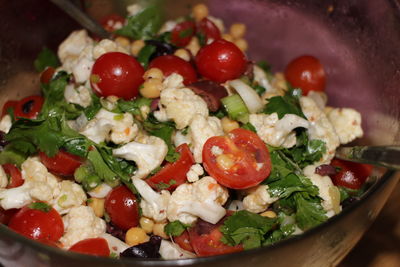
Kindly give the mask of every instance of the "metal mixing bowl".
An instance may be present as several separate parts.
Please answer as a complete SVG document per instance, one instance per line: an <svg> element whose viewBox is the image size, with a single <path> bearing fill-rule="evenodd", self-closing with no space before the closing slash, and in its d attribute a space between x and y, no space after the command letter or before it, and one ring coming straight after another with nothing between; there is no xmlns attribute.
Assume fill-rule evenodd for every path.
<svg viewBox="0 0 400 267"><path fill-rule="evenodd" d="M227 24L238 21L244 22L248 27L247 39L250 45L249 57L256 60L264 59L271 63L274 71L281 71L292 58L304 54L313 54L321 60L327 71L328 86L327 91L331 105L354 107L362 113L365 136L357 143L374 145L400 144L399 119L400 115L398 87L400 80L400 54L398 48L400 41L400 13L397 1L393 0L364 1L360 0L300 0L296 1L260 0L212 0L206 1L214 16L223 18ZM230 255L174 261L136 260L117 260L76 254L45 246L21 236L0 225L0 262L8 266L70 266L74 265L91 266L172 266L176 265L213 266L329 266L338 264L357 242L376 217L399 179L396 173L387 170L362 199L325 223L299 236L286 240L275 245ZM80 27L47 1L19 0L19 1L0 1L0 104L9 99L16 99L38 91L38 74L33 72L33 60L44 44L54 50L70 31ZM120 9L127 1L92 0L86 8L95 18ZM186 14L189 5L198 1L172 1L164 0L167 13Z"/></svg>

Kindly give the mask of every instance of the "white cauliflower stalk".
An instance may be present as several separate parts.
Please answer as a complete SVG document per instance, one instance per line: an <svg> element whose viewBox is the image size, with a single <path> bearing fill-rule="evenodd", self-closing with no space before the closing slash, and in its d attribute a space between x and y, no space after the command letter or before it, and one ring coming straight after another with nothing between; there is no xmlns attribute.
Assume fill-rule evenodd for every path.
<svg viewBox="0 0 400 267"><path fill-rule="evenodd" d="M5 188L8 184L8 179L7 175L4 170L2 166L0 164L0 189Z"/></svg>
<svg viewBox="0 0 400 267"><path fill-rule="evenodd" d="M92 197L97 198L105 198L112 189L109 185L105 183L102 183L95 188L90 191L86 192Z"/></svg>
<svg viewBox="0 0 400 267"><path fill-rule="evenodd" d="M183 249L178 245L171 242L170 241L162 240L160 245L159 252L161 256L164 260L172 260L181 259L194 258L197 256L196 255L190 252Z"/></svg>
<svg viewBox="0 0 400 267"><path fill-rule="evenodd" d="M3 133L8 133L11 128L12 124L11 116L7 114L3 116L0 122L0 131L5 132Z"/></svg>
<svg viewBox="0 0 400 267"><path fill-rule="evenodd" d="M259 185L248 190L249 194L243 199L243 207L244 209L254 213L259 213L265 211L269 206L271 204L278 200L279 199L275 197L271 197L268 191L268 186L266 185Z"/></svg>
<svg viewBox="0 0 400 267"><path fill-rule="evenodd" d="M99 236L99 237L103 238L107 241L110 251L110 252L115 253L118 255L129 247L130 246L123 242L119 239L109 234L105 233L104 233Z"/></svg>
<svg viewBox="0 0 400 267"><path fill-rule="evenodd" d="M190 182L194 182L198 181L200 176L204 174L204 171L203 167L199 164L196 164L192 165L186 175L188 181Z"/></svg>

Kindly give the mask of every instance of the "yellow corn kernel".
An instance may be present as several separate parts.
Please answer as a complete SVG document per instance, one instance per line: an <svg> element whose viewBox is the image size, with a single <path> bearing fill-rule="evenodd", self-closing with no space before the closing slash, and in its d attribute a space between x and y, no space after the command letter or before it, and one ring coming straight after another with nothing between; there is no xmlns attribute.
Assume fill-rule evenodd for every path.
<svg viewBox="0 0 400 267"><path fill-rule="evenodd" d="M146 217L141 217L139 221L140 226L147 234L152 233L154 224L154 221Z"/></svg>
<svg viewBox="0 0 400 267"><path fill-rule="evenodd" d="M244 37L246 30L246 25L242 23L234 23L236 24L232 24L230 28L230 32L231 36L235 39L239 39Z"/></svg>
<svg viewBox="0 0 400 267"><path fill-rule="evenodd" d="M102 199L96 198L90 198L88 201L88 206L92 208L96 216L100 218L104 216L104 212L105 208L104 207L105 200L103 197Z"/></svg>
<svg viewBox="0 0 400 267"><path fill-rule="evenodd" d="M269 211L266 211L260 214L260 215L264 217L273 218L277 217L277 214L273 211L267 210Z"/></svg>
<svg viewBox="0 0 400 267"><path fill-rule="evenodd" d="M223 39L230 42L234 42L234 39L232 35L230 34L224 34L222 35L222 39Z"/></svg>
<svg viewBox="0 0 400 267"><path fill-rule="evenodd" d="M228 170L232 168L232 167L235 163L230 154L221 154L216 157L216 161L218 166L219 167L224 170Z"/></svg>
<svg viewBox="0 0 400 267"><path fill-rule="evenodd" d="M183 48L176 50L174 54L176 56L186 61L190 61L191 57L189 53L186 49L181 49Z"/></svg>
<svg viewBox="0 0 400 267"><path fill-rule="evenodd" d="M127 49L129 49L130 45L130 40L127 38L122 36L118 36L115 38L115 42L119 45Z"/></svg>
<svg viewBox="0 0 400 267"><path fill-rule="evenodd" d="M149 237L143 229L139 227L132 227L126 232L125 241L129 246L133 246L149 241Z"/></svg>
<svg viewBox="0 0 400 267"><path fill-rule="evenodd" d="M131 54L135 56L137 56L142 48L145 46L145 42L142 40L135 40L137 41L133 41L131 45Z"/></svg>
<svg viewBox="0 0 400 267"><path fill-rule="evenodd" d="M242 38L240 39L236 39L234 42L234 43L240 50L244 52L247 51L248 47L248 44L246 40Z"/></svg>
<svg viewBox="0 0 400 267"><path fill-rule="evenodd" d="M147 98L155 98L159 97L163 86L162 83L163 82L159 79L154 78L145 81L142 86L139 90L141 95Z"/></svg>
<svg viewBox="0 0 400 267"><path fill-rule="evenodd" d="M199 21L208 16L209 12L208 7L204 4L196 4L192 9L192 14L195 20L198 21Z"/></svg>
<svg viewBox="0 0 400 267"><path fill-rule="evenodd" d="M224 132L227 133L237 128L239 128L239 124L238 122L227 117L223 117L221 120L221 124Z"/></svg>
<svg viewBox="0 0 400 267"><path fill-rule="evenodd" d="M164 76L163 77L163 73L160 69L156 68L151 68L145 72L143 76L143 77L145 80L152 79L157 79L162 80Z"/></svg>
<svg viewBox="0 0 400 267"><path fill-rule="evenodd" d="M165 239L167 239L170 237L164 232L164 228L166 224L167 223L155 223L153 227L153 234L156 235L157 235Z"/></svg>

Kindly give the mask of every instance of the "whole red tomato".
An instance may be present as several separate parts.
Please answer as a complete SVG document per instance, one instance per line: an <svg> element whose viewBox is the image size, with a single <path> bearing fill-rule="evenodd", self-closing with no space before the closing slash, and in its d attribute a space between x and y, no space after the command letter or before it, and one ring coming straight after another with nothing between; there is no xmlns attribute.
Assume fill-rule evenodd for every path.
<svg viewBox="0 0 400 267"><path fill-rule="evenodd" d="M149 68L156 68L160 69L163 73L165 77L169 76L173 73L176 73L182 76L184 80L183 83L186 85L193 83L197 81L197 76L196 72L193 67L190 63L174 55L163 55L165 56L160 56L151 61Z"/></svg>
<svg viewBox="0 0 400 267"><path fill-rule="evenodd" d="M44 152L39 152L39 156L41 161L46 167L49 171L57 175L68 176L69 176L73 175L76 169L82 164L83 160L81 157L74 155L62 150L60 150L55 156L51 157L47 156Z"/></svg>
<svg viewBox="0 0 400 267"><path fill-rule="evenodd" d="M286 68L285 72L285 76L289 83L294 87L300 88L303 90L303 94L306 95L311 91L324 91L326 81L324 68L318 59L312 56L305 55L297 58L290 62Z"/></svg>
<svg viewBox="0 0 400 267"><path fill-rule="evenodd" d="M336 174L331 176L332 182L337 186L342 186L351 189L355 190L360 189L367 179L370 174L372 170L372 166L370 165L341 160L336 158L332 160L331 165L336 168L337 172Z"/></svg>
<svg viewBox="0 0 400 267"><path fill-rule="evenodd" d="M105 209L107 213L110 217L112 223L123 230L127 230L138 225L139 223L139 204L137 199L133 193L125 186L118 186L111 191L107 196L105 202Z"/></svg>
<svg viewBox="0 0 400 267"><path fill-rule="evenodd" d="M198 53L195 60L197 68L200 74L206 78L213 81L221 83L226 82L224 81L235 79L239 77L245 72L247 64L246 56L243 53L236 45L226 40L221 39L215 41L210 44L203 47Z"/></svg>
<svg viewBox="0 0 400 267"><path fill-rule="evenodd" d="M118 52L110 52L103 55L97 59L93 66L90 81L91 79L91 85L96 94L100 96L111 96L111 95L123 98L129 100L137 96L139 92L138 89L143 82L144 69L136 59L126 54Z"/></svg>

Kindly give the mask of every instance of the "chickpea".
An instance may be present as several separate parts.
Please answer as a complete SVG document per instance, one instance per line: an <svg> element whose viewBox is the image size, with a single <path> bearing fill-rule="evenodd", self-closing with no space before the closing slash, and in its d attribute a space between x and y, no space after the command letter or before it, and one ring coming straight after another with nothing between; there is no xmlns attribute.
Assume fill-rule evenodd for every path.
<svg viewBox="0 0 400 267"><path fill-rule="evenodd" d="M130 40L128 38L120 36L119 36L115 38L115 42L119 45L125 48L129 49L130 45Z"/></svg>
<svg viewBox="0 0 400 267"><path fill-rule="evenodd" d="M104 206L105 200L103 197L102 199L96 198L90 198L88 201L88 206L92 208L96 216L100 218L104 216L104 212L105 210Z"/></svg>
<svg viewBox="0 0 400 267"><path fill-rule="evenodd" d="M198 4L193 7L192 12L193 16L196 21L199 21L208 16L209 12L208 7L204 4Z"/></svg>
<svg viewBox="0 0 400 267"><path fill-rule="evenodd" d="M155 225L154 223L153 230L153 234L156 235L157 235L165 239L167 239L170 237L165 233L164 228L166 224L167 223L156 223Z"/></svg>
<svg viewBox="0 0 400 267"><path fill-rule="evenodd" d="M132 227L126 232L125 241L129 246L133 246L149 241L149 237L143 229L139 227Z"/></svg>
<svg viewBox="0 0 400 267"><path fill-rule="evenodd" d="M156 98L160 96L161 90L163 86L162 81L159 79L154 78L145 81L142 86L139 90L141 95L147 98Z"/></svg>
<svg viewBox="0 0 400 267"><path fill-rule="evenodd" d="M139 221L140 226L147 234L152 233L154 225L154 221L146 217L141 217Z"/></svg>
<svg viewBox="0 0 400 267"><path fill-rule="evenodd" d="M175 51L174 55L186 61L190 61L191 57L189 53L186 49L179 49Z"/></svg>
<svg viewBox="0 0 400 267"><path fill-rule="evenodd" d="M238 39L234 41L234 43L240 50L244 52L247 51L248 47L248 44L246 40L242 38L240 39Z"/></svg>
<svg viewBox="0 0 400 267"><path fill-rule="evenodd" d="M163 78L163 73L160 69L156 68L151 68L144 73L143 77L145 80L152 79L157 79L162 80Z"/></svg>
<svg viewBox="0 0 400 267"><path fill-rule="evenodd" d="M227 133L237 128L239 128L239 124L238 122L227 117L223 117L221 120L222 127L225 133Z"/></svg>
<svg viewBox="0 0 400 267"><path fill-rule="evenodd" d="M223 39L230 42L234 42L234 39L232 35L230 34L224 34L222 35L222 39Z"/></svg>
<svg viewBox="0 0 400 267"><path fill-rule="evenodd" d="M234 23L236 24L232 24L230 28L230 32L231 36L235 39L239 39L244 37L246 30L246 25L242 23Z"/></svg>
<svg viewBox="0 0 400 267"><path fill-rule="evenodd" d="M133 42L132 41L131 48L131 54L135 56L137 56L142 48L145 46L145 42L142 40L137 40Z"/></svg>

